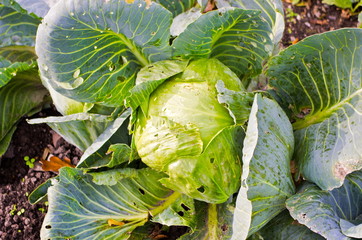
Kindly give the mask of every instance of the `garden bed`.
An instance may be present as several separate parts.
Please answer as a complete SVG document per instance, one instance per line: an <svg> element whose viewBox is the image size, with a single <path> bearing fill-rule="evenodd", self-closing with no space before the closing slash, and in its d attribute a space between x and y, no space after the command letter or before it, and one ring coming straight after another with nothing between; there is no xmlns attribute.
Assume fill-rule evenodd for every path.
<svg viewBox="0 0 362 240"><path fill-rule="evenodd" d="M39 161L42 158L45 148L49 148L53 154L60 158L69 157L74 163L80 156L80 152L74 147L68 144L55 133L46 124L34 125L27 124L26 120L22 119L19 124L7 153L3 157L0 169L0 240L28 239L35 240L40 239L39 234L40 229L47 207L46 203L41 203L32 205L28 202L27 197L34 189L49 178L55 176L55 173L41 171L40 167L29 168L25 163L24 157L34 158ZM294 6L286 2L284 4L286 11L286 28L282 43L285 46L295 43L310 35L324 32L344 27L357 27L357 16L351 16L348 11L342 10L335 7L323 4L319 1L306 1L304 6ZM45 109L34 117L41 117L59 115L54 109ZM170 234L167 239L174 238L180 232L184 231L184 227ZM154 234L154 236L162 237L163 235Z"/></svg>

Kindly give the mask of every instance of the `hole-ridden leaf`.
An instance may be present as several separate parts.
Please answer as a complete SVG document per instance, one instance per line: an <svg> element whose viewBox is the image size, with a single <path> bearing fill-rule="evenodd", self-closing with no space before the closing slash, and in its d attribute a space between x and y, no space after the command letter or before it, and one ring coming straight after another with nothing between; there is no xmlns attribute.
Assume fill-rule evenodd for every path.
<svg viewBox="0 0 362 240"><path fill-rule="evenodd" d="M232 220L233 212L235 207L235 203L230 200L226 202L221 204L209 204L202 202L196 201L195 205L196 211L197 226L188 233L177 239L184 240L223 240L230 239L232 231Z"/></svg>
<svg viewBox="0 0 362 240"><path fill-rule="evenodd" d="M262 69L262 63L269 55L272 50L272 43L269 36L271 30L266 20L260 18L257 11L230 8L224 8L217 10L208 12L189 25L174 41L172 45L174 51L173 56L177 58L216 58L227 66L238 75L238 76L247 86L248 78L260 73Z"/></svg>
<svg viewBox="0 0 362 240"><path fill-rule="evenodd" d="M152 222L156 222L164 225L171 226L171 225L178 226L189 226L192 230L196 228L196 225L198 220L195 214L197 210L193 199L185 195L182 195L176 200L164 211L153 218L152 217ZM179 217L175 217L175 213L178 214Z"/></svg>
<svg viewBox="0 0 362 240"><path fill-rule="evenodd" d="M197 1L195 0L176 0L178 1L170 0L155 0L155 2L157 2L162 5L171 12L172 12L173 16L175 17L175 16L187 11L189 9L194 6Z"/></svg>
<svg viewBox="0 0 362 240"><path fill-rule="evenodd" d="M274 50L277 50L279 43L282 38L285 26L284 19L284 12L283 5L281 0L251 0L253 1L247 0L219 0L215 2L218 8L228 6L240 8L248 10L261 10L261 16L266 19L270 26L271 27L273 36L271 38L274 44Z"/></svg>
<svg viewBox="0 0 362 240"><path fill-rule="evenodd" d="M255 234L255 239L262 239L295 240L324 240L325 238L307 228L307 227L295 221L289 214L288 210L285 210L277 216L270 221L261 231ZM259 235L263 238L258 238Z"/></svg>
<svg viewBox="0 0 362 240"><path fill-rule="evenodd" d="M148 6L143 0L136 0L131 3L124 1L83 0L79 1L71 0L66 0L60 2L51 9L44 19L38 30L37 37L36 52L39 57L38 61L42 79L52 86L54 90L70 98L83 102L102 103L109 106L121 106L125 97L128 95L128 91L134 84L136 72L142 67L152 62L169 58L170 53L169 38L169 29L172 19L171 13L155 2ZM119 81L120 77L124 81Z"/></svg>
<svg viewBox="0 0 362 240"><path fill-rule="evenodd" d="M305 225L313 231L328 239L352 239L348 237L362 238L362 233L357 231L349 232L345 228L347 224L351 227L357 225L361 226L362 222L360 217L362 213L362 171L358 171L350 174L345 179L344 183L340 188L336 188L330 191L321 190L321 189L314 185L309 186L300 192L288 199L286 203L289 211L293 218Z"/></svg>
<svg viewBox="0 0 362 240"><path fill-rule="evenodd" d="M270 62L267 76L271 77L270 83L279 102L295 121L292 126L295 130L296 150L295 156L301 174L308 180L312 181L323 189L328 190L341 186L345 177L349 173L362 168L362 118L361 114L362 110L362 29L343 29L312 36L290 47L282 52Z"/></svg>
<svg viewBox="0 0 362 240"><path fill-rule="evenodd" d="M294 140L292 127L286 115L276 102L257 94L254 99L254 101L251 111L243 149L243 160L242 185L239 191L236 203L236 209L234 213L233 232L233 239L245 239L250 235L262 228L268 222L285 208L285 202L295 191L290 169L290 162L294 148Z"/></svg>
<svg viewBox="0 0 362 240"><path fill-rule="evenodd" d="M173 192L161 185L158 181L164 175L149 168L138 170L136 176L121 179L117 184L111 186L107 185L97 185L92 181L92 177L87 174L83 174L82 170L70 168L62 168L60 171L59 180L54 180L51 187L48 190L49 209L44 221L41 231L41 238L46 239L69 238L76 240L92 239L96 240L105 239L128 239L131 233L136 227L141 226L152 217L155 217L164 211L177 201L181 194ZM144 190L144 195L139 191L139 187ZM179 217L176 213L175 219Z"/></svg>
<svg viewBox="0 0 362 240"><path fill-rule="evenodd" d="M165 171L170 177L159 180L166 186L172 189L183 193L196 199L212 203L224 203L232 194L236 192L240 185L240 181L236 181L241 177L241 154L242 142L244 138L244 130L239 126L232 126L225 128L218 133L205 148L203 152L198 155L180 156L170 164ZM214 163L210 162L210 158L214 158Z"/></svg>

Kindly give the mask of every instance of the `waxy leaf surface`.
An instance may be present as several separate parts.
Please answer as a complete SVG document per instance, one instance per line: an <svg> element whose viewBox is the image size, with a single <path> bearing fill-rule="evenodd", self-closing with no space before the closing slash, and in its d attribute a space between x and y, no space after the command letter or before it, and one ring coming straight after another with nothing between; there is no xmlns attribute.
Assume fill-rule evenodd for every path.
<svg viewBox="0 0 362 240"><path fill-rule="evenodd" d="M362 213L362 170L348 175L345 179L344 183L340 188L336 188L330 191L322 190L314 185L309 186L299 193L293 196L287 200L287 207L292 217L302 224L306 225L310 229L328 239L336 239L341 240L354 239L352 237L361 238L362 234L361 230L353 229L354 226L362 226L362 221L360 217Z"/></svg>
<svg viewBox="0 0 362 240"><path fill-rule="evenodd" d="M54 180L53 185L48 190L49 210L45 218L41 231L41 235L42 239L62 239L67 238L83 240L88 239L97 240L112 239L119 240L128 239L131 233L136 227L141 226L148 221L150 216L155 217L173 204L182 194L172 192L161 185L158 181L164 175L148 168L144 169L138 170L135 176L122 178L114 185L98 185L93 182L91 175L83 174L81 170L69 168L62 168L60 171L59 180Z"/></svg>
<svg viewBox="0 0 362 240"><path fill-rule="evenodd" d="M216 58L227 66L238 75L238 76L247 86L248 78L261 73L263 60L267 58L273 47L269 35L272 31L266 20L260 18L257 11L230 8L223 8L213 11L211 11L201 16L194 22L189 25L174 41L172 45L174 52L173 54L175 58Z"/></svg>
<svg viewBox="0 0 362 240"><path fill-rule="evenodd" d="M128 91L134 84L135 77L138 70L152 62L166 59L170 56L169 35L169 29L172 19L171 13L157 3L148 4L144 1L136 0L131 3L124 1L83 0L79 1L71 0L65 0L54 6L45 17L38 31L36 49L42 79L52 86L54 90L66 96L81 102L101 103L108 106L121 106L125 97L128 95Z"/></svg>
<svg viewBox="0 0 362 240"><path fill-rule="evenodd" d="M296 121L292 124L295 130L296 148L295 156L300 172L304 178L313 182L323 189L328 190L341 186L346 175L362 168L362 114L362 29L342 29L310 37L286 49L271 61L267 74L270 78L270 86L274 89L276 97L287 113Z"/></svg>
<svg viewBox="0 0 362 240"><path fill-rule="evenodd" d="M265 224L282 211L285 207L285 202L295 191L290 169L290 162L294 148L294 140L292 128L288 118L275 101L265 98L259 94L255 96L253 105L251 111L243 149L243 170L241 179L242 183L236 202L236 209L234 213L233 232L233 239L245 239L250 235L262 228Z"/></svg>

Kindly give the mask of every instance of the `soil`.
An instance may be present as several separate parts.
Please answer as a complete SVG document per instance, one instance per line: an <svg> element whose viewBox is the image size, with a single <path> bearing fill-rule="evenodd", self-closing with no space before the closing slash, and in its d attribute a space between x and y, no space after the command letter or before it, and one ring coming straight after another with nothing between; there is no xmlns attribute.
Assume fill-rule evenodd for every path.
<svg viewBox="0 0 362 240"><path fill-rule="evenodd" d="M80 155L80 151L66 142L55 133L45 124L35 125L28 125L24 118L20 122L7 152L3 157L0 167L0 240L36 240L40 239L39 232L47 207L47 203L39 203L32 206L28 201L27 196L38 186L49 178L55 176L55 173L41 171L40 167L30 168L25 164L24 157L26 156L40 160L44 152L45 148L49 148L51 152L61 158L66 156L76 162ZM284 5L286 14L286 27L285 34L282 40L282 45L286 47L299 41L308 36L315 34L337 29L344 27L357 27L357 15L352 15L347 11L321 3L321 0L310 0L302 2L301 6L295 6L285 0ZM60 115L53 109L47 109L32 117L42 117ZM161 238L164 239L175 239L176 235L184 232L186 228L173 228L168 233L169 238Z"/></svg>

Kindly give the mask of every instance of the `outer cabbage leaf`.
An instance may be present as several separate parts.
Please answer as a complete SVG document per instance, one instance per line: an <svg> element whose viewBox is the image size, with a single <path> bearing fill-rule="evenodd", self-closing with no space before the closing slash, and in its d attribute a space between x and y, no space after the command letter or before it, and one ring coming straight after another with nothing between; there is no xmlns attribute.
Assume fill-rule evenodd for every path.
<svg viewBox="0 0 362 240"><path fill-rule="evenodd" d="M362 119L361 115L362 109L362 29L343 29L309 37L285 50L271 61L267 74L270 78L270 86L274 89L276 97L279 102L295 121L293 128L295 129L296 149L295 157L301 174L308 180L312 181L323 189L331 189L341 186L346 175L362 168L362 151L360 147L362 143Z"/></svg>
<svg viewBox="0 0 362 240"><path fill-rule="evenodd" d="M92 145L95 140L102 134L109 125L111 125L114 120L109 116L97 114L83 113L79 113L61 117L49 117L45 118L33 119L28 120L28 123L33 124L45 123L49 125L52 129L62 136L65 140L79 148L80 150L85 151L88 147Z"/></svg>
<svg viewBox="0 0 362 240"><path fill-rule="evenodd" d="M21 8L25 10L30 14L34 14L39 17L44 17L52 6L53 6L60 0L16 0L16 1L20 6ZM13 5L17 4L12 0L4 0L5 4L8 6L14 6L14 7L15 8L19 11L19 6L15 6Z"/></svg>
<svg viewBox="0 0 362 240"><path fill-rule="evenodd" d="M219 103L224 104L229 111L230 116L232 116L235 124L242 125L248 120L250 113L251 107L253 100L254 93L247 92L241 91L236 91L230 90L226 88L224 82L220 80L216 85L218 93L218 99Z"/></svg>
<svg viewBox="0 0 362 240"><path fill-rule="evenodd" d="M29 71L28 73L34 74L34 78L38 78L36 76L36 71L30 71L36 67L36 64L31 62L30 63L22 62L15 62L13 63L4 58L0 56L0 88L6 85L7 83L11 81L11 79L15 77L22 72Z"/></svg>
<svg viewBox="0 0 362 240"><path fill-rule="evenodd" d="M229 200L222 204L207 204L203 202L195 202L196 212L197 226L195 230L188 233L184 235L179 238L181 240L221 240L230 239L231 234L232 230L232 217L235 205L231 200Z"/></svg>
<svg viewBox="0 0 362 240"><path fill-rule="evenodd" d="M340 225L342 233L347 236L353 238L361 239L362 237L362 222L360 218L357 223L357 224L347 221L343 219L340 219Z"/></svg>
<svg viewBox="0 0 362 240"><path fill-rule="evenodd" d="M262 63L269 55L273 47L269 35L271 31L269 24L265 20L260 18L257 11L230 8L223 8L218 10L208 12L189 25L174 41L172 45L174 49L173 57L180 58L216 58L227 66L239 76L246 86L249 79L251 77L261 73L262 67Z"/></svg>
<svg viewBox="0 0 362 240"><path fill-rule="evenodd" d="M325 238L307 228L307 227L298 223L290 216L288 211L286 210L277 216L270 221L260 232L256 233L253 239L259 239L272 240L276 239L281 240L324 240ZM258 238L259 235L262 238Z"/></svg>
<svg viewBox="0 0 362 240"><path fill-rule="evenodd" d="M0 53L3 47L23 45L24 46L34 46L35 42L35 37L38 25L40 24L40 20L35 17L28 14L18 6L18 8L12 8L12 4L5 0L5 5L4 3L0 5ZM15 5L14 1L12 1L14 6Z"/></svg>
<svg viewBox="0 0 362 240"><path fill-rule="evenodd" d="M285 26L284 19L284 12L283 5L281 0L220 0L216 1L218 8L228 6L241 8L247 10L261 10L261 16L266 19L270 26L272 30L272 34L271 38L274 44L274 49L278 48L279 43L282 38Z"/></svg>
<svg viewBox="0 0 362 240"><path fill-rule="evenodd" d="M173 14L174 17L184 12L185 12L194 6L197 1L195 0L179 0L175 1L171 0L155 0L155 2L157 2L162 5Z"/></svg>
<svg viewBox="0 0 362 240"><path fill-rule="evenodd" d="M11 136L14 131L14 127L20 118L27 114L32 114L34 110L42 106L47 99L48 92L41 84L40 79L36 75L36 71L32 70L27 70L29 71L15 72L15 76L4 86L0 88L0 135L1 149L5 149L5 146L8 146Z"/></svg>
<svg viewBox="0 0 362 240"><path fill-rule="evenodd" d="M137 0L131 2L123 1L83 0L79 2L74 0L64 0L54 6L45 17L37 33L36 53L39 57L38 61L42 79L48 83L56 91L65 96L81 102L101 103L108 106L121 106L125 97L128 95L128 91L134 84L136 72L143 66L147 65L151 62L162 60L168 58L170 54L169 39L169 29L172 19L172 14L157 3L147 4L143 1Z"/></svg>
<svg viewBox="0 0 362 240"><path fill-rule="evenodd" d="M358 171L347 176L342 186L329 191L320 190L317 186L313 185L308 187L301 192L293 196L287 200L287 207L292 217L312 230L328 239L351 239L350 237L362 238L361 230L358 232L353 230L346 235L346 230L350 228L345 225L360 225L361 227L362 222L360 217L362 213L362 171Z"/></svg>
<svg viewBox="0 0 362 240"><path fill-rule="evenodd" d="M179 15L174 18L172 24L170 28L170 34L174 37L175 37L181 34L186 28L186 27L197 19L202 15L201 9L197 7L194 7L183 13Z"/></svg>
<svg viewBox="0 0 362 240"><path fill-rule="evenodd" d="M60 169L59 181L53 181L53 185L48 189L49 209L42 226L41 233L41 239L62 239L66 238L77 239L113 239L117 240L122 239L128 239L131 233L136 227L141 226L149 220L150 216L154 217L168 208L182 195L173 192L161 185L157 180L164 175L150 169L145 169L137 170L136 176L122 178L114 185L97 185L92 181L92 177L87 174L83 174L81 170L69 168Z"/></svg>
<svg viewBox="0 0 362 240"><path fill-rule="evenodd" d="M112 122L104 130L93 142L85 151L80 160L77 166L83 168L97 168L106 166L109 167L113 167L130 160L131 151L128 146L131 143L130 136L127 129L128 122L128 118L132 110L128 109L124 112ZM123 157L116 157L120 155L121 153Z"/></svg>
<svg viewBox="0 0 362 240"><path fill-rule="evenodd" d="M11 142L12 137L16 129L16 126L13 127L13 128L9 130L5 136L0 140L0 164L1 162L1 156L5 154Z"/></svg>
<svg viewBox="0 0 362 240"><path fill-rule="evenodd" d="M285 202L287 198L294 194L295 190L290 170L290 160L292 156L294 148L294 140L292 127L286 115L276 102L267 98L263 98L259 93L255 97L250 116L243 149L243 159L242 184L236 202L236 209L234 215L233 230L233 239L245 239L260 229L285 208Z"/></svg>

